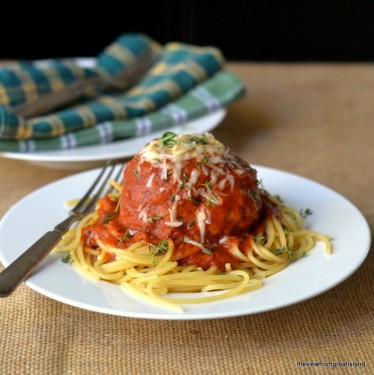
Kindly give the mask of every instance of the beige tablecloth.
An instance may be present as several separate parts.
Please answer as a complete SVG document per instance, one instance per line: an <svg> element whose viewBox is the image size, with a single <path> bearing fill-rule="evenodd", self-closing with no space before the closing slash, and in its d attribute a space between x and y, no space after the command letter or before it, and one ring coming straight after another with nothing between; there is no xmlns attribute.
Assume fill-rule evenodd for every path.
<svg viewBox="0 0 374 375"><path fill-rule="evenodd" d="M125 318L90 312L54 301L22 285L12 296L0 300L0 374L287 374L320 373L374 373L374 317L374 255L371 251L363 265L348 279L328 292L298 304L269 312L235 318L198 321L161 321ZM227 117L213 133L251 163L281 169L305 176L328 186L348 198L363 212L373 231L374 219L373 187L374 183L374 65L358 64L274 64L232 63L227 66L247 82L249 96L230 107ZM45 184L77 172L70 170L55 170L19 161L1 158L0 163L0 216L25 195ZM301 367L299 362L312 362L320 366L312 368ZM362 367L353 367L360 362Z"/></svg>

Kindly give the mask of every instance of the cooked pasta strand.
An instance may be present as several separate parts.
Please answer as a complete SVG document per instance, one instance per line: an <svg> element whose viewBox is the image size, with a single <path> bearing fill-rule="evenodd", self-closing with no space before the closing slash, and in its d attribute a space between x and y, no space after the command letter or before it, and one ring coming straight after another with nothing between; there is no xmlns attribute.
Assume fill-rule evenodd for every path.
<svg viewBox="0 0 374 375"><path fill-rule="evenodd" d="M280 207L281 215L279 219L273 216L266 219L262 236L251 237L248 248L244 250L234 243L228 252L241 263L235 270L229 262L225 266L225 273L214 267L204 270L193 265L183 266L173 259L174 243L171 239L163 240L163 247L158 249L154 244L139 241L124 249L111 246L99 239L97 241L98 247L94 249L83 245L82 232L86 226L95 223L99 217L97 213L91 214L82 219L76 227L68 231L56 248L56 252L69 253L74 266L82 273L94 280L105 280L119 285L130 294L161 307L182 313L182 305L217 301L261 288L263 279L281 271L294 261L304 256L313 249L317 241L322 241L329 255L332 251L330 238L317 232L302 228L303 221L299 212L295 209L283 206L274 196L269 198ZM175 297L170 293L195 293L200 292L199 297ZM112 180L110 184L120 192L121 186ZM113 199L119 197L119 193L113 193Z"/></svg>

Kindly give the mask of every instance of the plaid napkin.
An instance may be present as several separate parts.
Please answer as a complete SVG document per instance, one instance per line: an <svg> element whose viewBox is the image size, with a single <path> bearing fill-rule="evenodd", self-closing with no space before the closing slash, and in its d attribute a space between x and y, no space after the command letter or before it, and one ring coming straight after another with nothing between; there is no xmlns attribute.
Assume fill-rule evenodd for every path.
<svg viewBox="0 0 374 375"><path fill-rule="evenodd" d="M136 64L137 60L146 52L152 52L156 55L162 47L145 35L141 34L124 34L118 38L103 51L98 55L95 66L89 67L83 67L79 65L76 59L59 59L37 62L22 61L5 66L0 68L0 103L3 112L7 109L10 111L20 105L41 100L51 94L87 79L101 78L105 81L112 83L117 74L129 68L132 64ZM101 90L86 92L82 99L86 97L90 98L99 95ZM14 129L10 126L8 131L2 130L0 134L5 137L14 133ZM17 119L21 123L23 119Z"/></svg>
<svg viewBox="0 0 374 375"><path fill-rule="evenodd" d="M75 64L72 60L52 61L47 67L41 68L32 63L20 63L0 70L0 151L18 151L23 152L40 150L63 149L109 142L120 139L142 135L190 120L226 105L238 98L244 91L244 86L240 79L231 73L222 71L223 57L218 49L211 47L198 47L177 43L169 43L162 48L155 42L143 34L124 34L98 56L96 65L92 68L83 68ZM15 114L12 110L15 106L37 96L41 98L59 87L56 81L61 85L68 85L78 80L105 74L111 77L126 68L126 64L136 63L137 57L147 48L158 54L158 59L142 79L132 88L125 92L100 91L88 93L95 98L81 97L79 103L46 115L28 119Z"/></svg>
<svg viewBox="0 0 374 375"><path fill-rule="evenodd" d="M231 103L244 94L245 88L243 82L236 76L230 72L222 71L217 73L211 78L197 86L181 97L173 102L166 105L159 110L144 116L128 120L117 120L101 123L93 127L74 132L68 133L58 137L46 139L34 139L14 141L0 140L0 150L11 152L31 152L39 150L54 150L69 149L81 146L103 144L131 137L142 136L157 131L179 125L207 114L215 111Z"/></svg>

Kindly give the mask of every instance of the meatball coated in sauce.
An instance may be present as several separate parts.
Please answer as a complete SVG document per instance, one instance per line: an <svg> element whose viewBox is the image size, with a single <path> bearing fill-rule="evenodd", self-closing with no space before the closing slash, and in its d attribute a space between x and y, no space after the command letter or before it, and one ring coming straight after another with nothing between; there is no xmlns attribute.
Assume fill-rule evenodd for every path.
<svg viewBox="0 0 374 375"><path fill-rule="evenodd" d="M252 224L259 218L262 202L255 170L210 134L175 135L168 133L163 138L154 140L139 152L128 164L124 173L123 191L121 196L119 220L122 225L133 230L146 232L157 238L170 238L194 245L198 250L219 242L225 236L244 236Z"/></svg>

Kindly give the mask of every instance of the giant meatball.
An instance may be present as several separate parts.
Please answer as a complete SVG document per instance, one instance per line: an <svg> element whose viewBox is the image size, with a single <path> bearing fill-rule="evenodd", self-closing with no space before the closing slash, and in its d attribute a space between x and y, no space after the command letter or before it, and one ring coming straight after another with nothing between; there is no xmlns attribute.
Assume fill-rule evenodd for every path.
<svg viewBox="0 0 374 375"><path fill-rule="evenodd" d="M216 243L226 236L243 236L258 218L261 210L262 202L255 170L232 151L217 140L210 134L196 134L178 135L168 132L161 138L153 140L136 155L127 165L124 175L123 190L121 196L119 221L126 227L132 230L146 232L157 238L171 238L198 245Z"/></svg>

